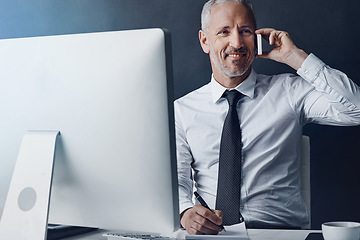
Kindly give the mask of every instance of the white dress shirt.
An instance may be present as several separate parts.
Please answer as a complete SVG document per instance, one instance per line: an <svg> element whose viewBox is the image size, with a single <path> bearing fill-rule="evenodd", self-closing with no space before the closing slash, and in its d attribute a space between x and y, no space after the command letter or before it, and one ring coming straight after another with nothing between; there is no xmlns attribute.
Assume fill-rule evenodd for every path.
<svg viewBox="0 0 360 240"><path fill-rule="evenodd" d="M345 74L329 67L311 53L298 71L299 76L292 74L284 74L269 76L258 74L252 70L250 76L235 88L244 95L237 105L243 144L242 155L242 178L240 211L244 218L248 227L305 227L309 221L306 206L301 196L300 189L300 161L302 128L308 122L343 126L360 124L360 89ZM222 128L228 109L227 100L221 97L225 89L212 78L210 83L175 101L175 112L180 208L181 212L193 206L192 198L193 190L193 179L198 192L211 208L215 208L217 188L219 152Z"/></svg>

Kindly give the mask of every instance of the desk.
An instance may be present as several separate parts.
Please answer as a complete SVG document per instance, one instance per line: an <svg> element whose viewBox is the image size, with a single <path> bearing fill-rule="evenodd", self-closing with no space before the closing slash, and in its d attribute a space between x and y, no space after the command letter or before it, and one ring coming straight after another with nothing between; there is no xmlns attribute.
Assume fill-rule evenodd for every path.
<svg viewBox="0 0 360 240"><path fill-rule="evenodd" d="M251 240L304 240L310 232L321 232L321 230L273 230L265 229L267 230L259 229L248 229L248 235L250 239Z"/></svg>
<svg viewBox="0 0 360 240"><path fill-rule="evenodd" d="M250 239L251 240L304 240L310 232L321 232L321 230L286 230L252 229L248 229L248 235ZM107 231L101 230L99 230L99 231L82 235L76 237L66 238L66 240L107 240L107 238L102 236L102 234ZM185 231L181 234L179 235L184 235Z"/></svg>

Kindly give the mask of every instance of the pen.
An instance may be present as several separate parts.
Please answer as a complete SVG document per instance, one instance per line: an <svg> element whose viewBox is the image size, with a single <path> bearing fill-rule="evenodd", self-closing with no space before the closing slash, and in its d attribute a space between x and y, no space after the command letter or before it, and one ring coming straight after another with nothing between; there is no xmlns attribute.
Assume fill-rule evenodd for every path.
<svg viewBox="0 0 360 240"><path fill-rule="evenodd" d="M196 198L200 203L202 206L208 209L213 213L215 214L213 210L210 209L210 208L201 196L195 191L194 194ZM221 224L219 227L226 232L226 231L223 225Z"/></svg>

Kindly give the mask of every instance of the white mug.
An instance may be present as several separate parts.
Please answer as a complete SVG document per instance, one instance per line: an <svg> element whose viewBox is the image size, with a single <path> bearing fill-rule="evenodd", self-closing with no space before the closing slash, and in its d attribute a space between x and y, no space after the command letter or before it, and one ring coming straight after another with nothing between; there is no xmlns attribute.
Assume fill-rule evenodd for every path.
<svg viewBox="0 0 360 240"><path fill-rule="evenodd" d="M322 233L325 240L359 240L360 238L360 223L354 222L330 222L322 224Z"/></svg>

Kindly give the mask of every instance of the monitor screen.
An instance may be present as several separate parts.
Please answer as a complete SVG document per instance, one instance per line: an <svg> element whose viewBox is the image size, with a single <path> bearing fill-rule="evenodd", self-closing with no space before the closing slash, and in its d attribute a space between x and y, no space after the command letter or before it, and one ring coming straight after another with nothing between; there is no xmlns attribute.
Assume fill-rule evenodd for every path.
<svg viewBox="0 0 360 240"><path fill-rule="evenodd" d="M11 39L0 40L0 107L1 111L0 124L0 210L2 210L14 166L23 135L29 130L59 130L61 134L56 145L56 149L49 216L49 223L94 227L119 230L149 232L171 232L179 227L178 196L174 135L171 57L168 32L160 29L141 30L119 31Z"/></svg>

